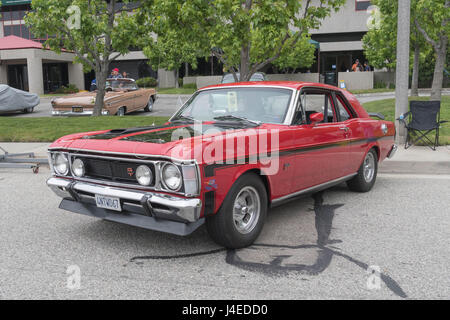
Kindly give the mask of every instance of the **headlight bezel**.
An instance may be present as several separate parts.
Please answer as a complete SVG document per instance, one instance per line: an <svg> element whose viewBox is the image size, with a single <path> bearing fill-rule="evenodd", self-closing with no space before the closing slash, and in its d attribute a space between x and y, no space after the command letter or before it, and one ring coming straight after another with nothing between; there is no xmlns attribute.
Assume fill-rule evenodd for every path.
<svg viewBox="0 0 450 320"><path fill-rule="evenodd" d="M160 175L160 180L164 189L165 189L170 192L179 192L183 185L183 176L181 171L179 167L175 164L170 162L166 162L161 166ZM172 188L168 185L164 176L165 171L169 166L173 166L177 171L179 176L179 182L177 188Z"/></svg>
<svg viewBox="0 0 450 320"><path fill-rule="evenodd" d="M52 157L52 164L54 172L58 175L65 176L66 176L69 174L70 170L70 162L68 157L67 154L59 152L55 153L54 153ZM57 161L58 157L62 157L65 161L66 167L67 168L63 171L58 170L58 166Z"/></svg>

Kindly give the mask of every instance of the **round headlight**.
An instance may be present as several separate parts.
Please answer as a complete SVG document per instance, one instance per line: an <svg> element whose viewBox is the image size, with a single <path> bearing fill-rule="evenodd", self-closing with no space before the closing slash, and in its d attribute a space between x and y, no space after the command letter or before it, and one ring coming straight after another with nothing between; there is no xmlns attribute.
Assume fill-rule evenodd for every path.
<svg viewBox="0 0 450 320"><path fill-rule="evenodd" d="M171 190L176 191L181 187L182 179L181 174L177 166L176 166L172 164L167 164L163 167L162 174L162 178L165 185L165 186Z"/></svg>
<svg viewBox="0 0 450 320"><path fill-rule="evenodd" d="M75 176L79 177L83 177L85 173L85 168L84 163L80 158L79 160L78 158L74 160L72 164L72 171Z"/></svg>
<svg viewBox="0 0 450 320"><path fill-rule="evenodd" d="M67 175L67 174L69 170L69 162L66 156L60 153L59 153L55 155L54 160L54 168L56 173L62 175Z"/></svg>
<svg viewBox="0 0 450 320"><path fill-rule="evenodd" d="M151 170L148 166L142 165L137 168L135 176L139 184L144 186L148 186L152 183L153 177L152 171Z"/></svg>

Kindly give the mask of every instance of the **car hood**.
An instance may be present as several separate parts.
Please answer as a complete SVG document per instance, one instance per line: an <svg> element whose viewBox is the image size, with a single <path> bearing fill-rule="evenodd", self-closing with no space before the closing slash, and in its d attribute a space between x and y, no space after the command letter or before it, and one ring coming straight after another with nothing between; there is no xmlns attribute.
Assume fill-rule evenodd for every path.
<svg viewBox="0 0 450 320"><path fill-rule="evenodd" d="M84 105L82 106L93 105L95 104L96 92L82 92L73 94L66 96L57 98L53 100L53 105L62 106ZM105 102L113 98L118 97L124 94L123 92L107 92L105 95L104 102Z"/></svg>
<svg viewBox="0 0 450 320"><path fill-rule="evenodd" d="M251 127L237 123L225 123L209 122L200 124L179 124L169 123L162 126L110 130L76 134L63 137L59 139L51 145L50 149L70 149L81 151L100 153L123 154L142 156L154 156L169 157L181 160L188 160L195 159L199 163L203 162L201 155L213 144L219 143L225 147L216 149L224 152L223 153L215 155L213 150L212 154L220 161L227 154L226 147L234 148L234 144L227 144L226 139L236 139L239 135L250 136L259 134L261 130L267 131L267 127L265 124L255 127Z"/></svg>

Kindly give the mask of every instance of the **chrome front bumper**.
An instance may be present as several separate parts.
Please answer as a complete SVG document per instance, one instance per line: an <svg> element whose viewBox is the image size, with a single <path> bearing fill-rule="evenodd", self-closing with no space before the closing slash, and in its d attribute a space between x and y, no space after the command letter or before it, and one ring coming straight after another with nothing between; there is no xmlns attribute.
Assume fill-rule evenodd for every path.
<svg viewBox="0 0 450 320"><path fill-rule="evenodd" d="M93 112L93 110L89 110L81 112L74 112L71 110L65 111L61 111L53 110L52 112L52 116L92 116ZM109 112L105 110L102 110L102 115L109 115Z"/></svg>
<svg viewBox="0 0 450 320"><path fill-rule="evenodd" d="M200 218L202 203L200 199L189 199L157 193L116 188L54 177L47 180L47 185L59 196L64 199L61 203L60 208L77 213L85 214L99 218L149 229L181 235L188 235L204 223L204 219ZM100 195L120 198L123 211L119 212L98 208L95 201L95 195Z"/></svg>
<svg viewBox="0 0 450 320"><path fill-rule="evenodd" d="M394 144L389 152L387 156L389 159L393 158L393 157L397 151L398 150L398 146Z"/></svg>

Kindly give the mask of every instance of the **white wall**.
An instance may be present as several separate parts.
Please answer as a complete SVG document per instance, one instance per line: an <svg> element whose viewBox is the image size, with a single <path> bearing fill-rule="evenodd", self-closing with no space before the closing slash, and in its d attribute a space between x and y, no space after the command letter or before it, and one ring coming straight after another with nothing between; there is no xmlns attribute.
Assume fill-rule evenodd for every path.
<svg viewBox="0 0 450 320"><path fill-rule="evenodd" d="M198 76L196 80L197 88L199 89L207 86L219 84L221 82L222 76Z"/></svg>
<svg viewBox="0 0 450 320"><path fill-rule="evenodd" d="M294 74L268 74L266 78L270 81L292 81L313 82L319 82L319 74L317 73L298 73Z"/></svg>
<svg viewBox="0 0 450 320"><path fill-rule="evenodd" d="M355 11L355 0L347 0L344 6L342 6L338 12L332 12L329 17L327 17L323 20L321 25L319 29L315 30L310 30L312 34L342 33L353 32L368 32L367 21L370 15L365 11ZM313 0L312 5L316 6L320 5L318 0Z"/></svg>
<svg viewBox="0 0 450 320"><path fill-rule="evenodd" d="M374 72L338 72L338 79L339 81L343 80L345 82L347 90L358 90L373 89L374 79Z"/></svg>
<svg viewBox="0 0 450 320"><path fill-rule="evenodd" d="M8 83L7 74L7 65L3 63L1 64L0 65L0 84L6 84Z"/></svg>
<svg viewBox="0 0 450 320"><path fill-rule="evenodd" d="M81 64L68 63L68 68L69 84L74 84L80 90L85 90L85 85L83 67Z"/></svg>
<svg viewBox="0 0 450 320"><path fill-rule="evenodd" d="M158 69L158 87L161 88L174 88L176 85L175 75L173 71L168 71L164 69Z"/></svg>

